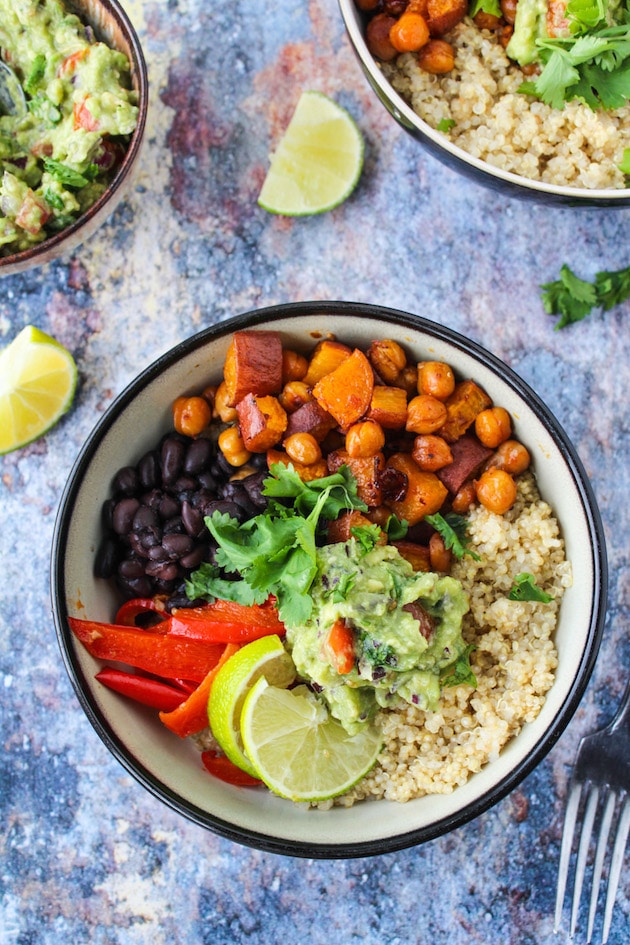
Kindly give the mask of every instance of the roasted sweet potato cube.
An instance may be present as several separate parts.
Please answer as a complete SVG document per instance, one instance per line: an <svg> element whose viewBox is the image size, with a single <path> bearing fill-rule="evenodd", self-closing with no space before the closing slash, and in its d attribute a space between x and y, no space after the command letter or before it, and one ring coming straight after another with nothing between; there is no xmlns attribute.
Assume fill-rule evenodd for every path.
<svg viewBox="0 0 630 945"><path fill-rule="evenodd" d="M445 402L447 410L447 419L438 432L447 442L452 443L461 437L468 429L481 411L491 406L492 400L481 387L472 380L465 380L457 384L453 393Z"/></svg>
<svg viewBox="0 0 630 945"><path fill-rule="evenodd" d="M373 389L371 402L368 414L368 418L378 422L384 429L400 429L405 426L407 415L407 395L405 390L401 388L380 385L376 385Z"/></svg>
<svg viewBox="0 0 630 945"><path fill-rule="evenodd" d="M313 395L320 405L332 415L344 432L367 412L370 406L374 384L374 377L372 368L366 356L359 349L355 349L350 356L333 371L320 379L313 389Z"/></svg>
<svg viewBox="0 0 630 945"><path fill-rule="evenodd" d="M253 394L247 394L236 406L240 431L246 449L251 452L265 452L280 442L287 426L287 415L275 396L257 396Z"/></svg>
<svg viewBox="0 0 630 945"><path fill-rule="evenodd" d="M357 510L353 510L342 513L336 521L328 522L327 531L328 543L344 542L353 537L351 529L359 527L371 527L374 523L362 513ZM387 536L385 532L381 531L381 538L376 542L379 544L387 544Z"/></svg>
<svg viewBox="0 0 630 945"><path fill-rule="evenodd" d="M255 331L244 330L235 333L227 353L224 368L224 378L227 390L228 405L235 407L247 394L266 395L279 393L282 387L282 377L283 355L280 334L274 331Z"/></svg>
<svg viewBox="0 0 630 945"><path fill-rule="evenodd" d="M320 444L330 432L336 427L337 423L335 419L314 400L303 405L289 415L285 438L295 433L302 432L310 433Z"/></svg>
<svg viewBox="0 0 630 945"><path fill-rule="evenodd" d="M398 499L388 499L385 503L398 518L406 520L410 526L415 525L427 515L435 513L440 509L448 494L448 490L434 473L420 470L410 454L404 453L396 453L391 456L387 462L388 469L393 469L400 474L406 475L407 485L404 495Z"/></svg>
<svg viewBox="0 0 630 945"><path fill-rule="evenodd" d="M357 481L357 491L360 498L371 508L382 505L382 491L380 483L380 478L385 468L385 456L380 452L368 458L351 458L345 449L338 449L328 454L327 460L329 473L334 473L343 465L347 465Z"/></svg>
<svg viewBox="0 0 630 945"><path fill-rule="evenodd" d="M324 375L331 373L352 354L352 349L346 345L333 340L325 339L316 346L311 357L306 375L302 381L312 388Z"/></svg>
<svg viewBox="0 0 630 945"><path fill-rule="evenodd" d="M454 28L466 15L468 11L468 0L428 0L427 5L427 13L426 17L429 30L431 36L442 36Z"/></svg>
<svg viewBox="0 0 630 945"><path fill-rule="evenodd" d="M328 467L325 459L322 459L315 463L308 465L299 463L291 459L285 451L273 449L267 450L267 464L270 469L272 464L279 463L286 465L292 465L302 480L306 482L316 479L324 478L328 473Z"/></svg>
<svg viewBox="0 0 630 945"><path fill-rule="evenodd" d="M428 547L417 543L404 540L392 542L402 556L412 565L414 571L431 571L430 558L430 552Z"/></svg>
<svg viewBox="0 0 630 945"><path fill-rule="evenodd" d="M451 445L452 462L436 471L439 478L453 495L458 493L465 481L469 479L479 470L481 466L492 454L492 450L482 445L476 437L470 434L465 434Z"/></svg>

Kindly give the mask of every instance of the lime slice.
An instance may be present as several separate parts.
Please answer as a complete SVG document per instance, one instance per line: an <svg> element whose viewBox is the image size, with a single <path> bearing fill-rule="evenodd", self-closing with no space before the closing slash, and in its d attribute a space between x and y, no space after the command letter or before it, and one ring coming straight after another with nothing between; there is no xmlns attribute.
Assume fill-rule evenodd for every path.
<svg viewBox="0 0 630 945"><path fill-rule="evenodd" d="M382 738L378 729L366 724L359 734L350 736L340 723L331 717L325 708L304 685L291 690L270 686L263 676L253 687L246 698L241 717L241 733L246 752L260 777L273 792L294 801L316 801L328 799L345 792L362 778L374 765L382 745Z"/></svg>
<svg viewBox="0 0 630 945"><path fill-rule="evenodd" d="M291 658L277 635L268 635L245 645L226 661L217 674L213 682L208 704L209 722L213 735L229 759L240 768L256 776L256 772L244 752L240 731L240 721L242 706L251 687L262 676L274 685L289 686L295 678L295 668Z"/></svg>
<svg viewBox="0 0 630 945"><path fill-rule="evenodd" d="M0 354L0 454L16 450L46 433L70 407L74 396L77 378L77 368L71 354L53 338L33 326L26 326Z"/></svg>
<svg viewBox="0 0 630 945"><path fill-rule="evenodd" d="M271 159L271 164L258 199L259 205L270 212L288 216L297 216L322 213L337 206L351 194L357 183L363 166L364 150L363 138L356 124L348 112L323 94L313 91L302 93L286 131Z"/></svg>

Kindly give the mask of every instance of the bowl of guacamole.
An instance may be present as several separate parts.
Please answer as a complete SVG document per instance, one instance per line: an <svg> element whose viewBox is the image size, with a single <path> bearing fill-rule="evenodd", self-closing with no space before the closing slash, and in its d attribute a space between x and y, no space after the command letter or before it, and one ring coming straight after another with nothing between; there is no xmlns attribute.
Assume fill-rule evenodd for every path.
<svg viewBox="0 0 630 945"><path fill-rule="evenodd" d="M0 0L0 55L3 62L0 83L0 275L16 272L47 262L83 242L109 216L125 192L139 152L146 116L148 93L146 67L138 38L127 16L115 0L104 3L93 0L19 0Z"/></svg>

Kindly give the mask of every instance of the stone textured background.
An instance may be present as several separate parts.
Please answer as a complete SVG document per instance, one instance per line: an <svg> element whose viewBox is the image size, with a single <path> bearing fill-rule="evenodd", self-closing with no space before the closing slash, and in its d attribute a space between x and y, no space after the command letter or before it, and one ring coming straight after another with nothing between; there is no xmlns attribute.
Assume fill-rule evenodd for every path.
<svg viewBox="0 0 630 945"><path fill-rule="evenodd" d="M547 945L568 940L568 913L560 936L553 935L553 901L566 783L579 738L611 718L630 667L628 553L630 546L628 400L630 370L627 304L558 333L541 306L539 287L567 262L583 277L630 264L630 211L550 208L509 199L471 183L441 165L397 127L371 93L345 37L335 0L237 0L222 4L191 0L135 0L125 4L144 44L152 91L146 148L137 187L105 227L71 257L0 283L0 343L7 343L29 322L53 334L74 352L81 377L74 408L44 440L0 459L0 558L4 575L0 600L0 852L0 944L5 945L115 945L180 945L291 941L455 945ZM452 327L488 347L516 370L550 406L572 437L590 476L605 520L610 561L610 608L600 658L581 707L550 756L508 798L473 823L423 847L375 858L350 861L295 860L240 847L189 824L147 794L113 760L84 717L70 686L57 647L49 605L49 553L57 502L76 454L99 416L135 374L173 344L212 323L254 307L304 299L360 300L398 307ZM349 201L330 214L299 221L272 217L257 207L256 198L272 149L303 89L321 89L352 111L366 139L366 165L359 187ZM609 943L627 945L630 892L627 858Z"/></svg>

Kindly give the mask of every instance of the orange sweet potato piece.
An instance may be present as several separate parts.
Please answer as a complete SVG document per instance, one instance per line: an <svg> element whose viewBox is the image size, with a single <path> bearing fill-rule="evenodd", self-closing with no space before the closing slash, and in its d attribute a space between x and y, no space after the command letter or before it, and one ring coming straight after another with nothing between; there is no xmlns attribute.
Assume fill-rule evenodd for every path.
<svg viewBox="0 0 630 945"><path fill-rule="evenodd" d="M336 420L314 400L303 405L289 415L285 438L297 432L308 432L320 443L324 440L328 433L336 427Z"/></svg>
<svg viewBox="0 0 630 945"><path fill-rule="evenodd" d="M328 523L327 530L328 543L346 542L352 537L352 529L358 527L371 527L374 523L361 512L357 510L352 510L343 513L334 521ZM386 532L382 532L382 537L378 540L377 544L385 544L387 540Z"/></svg>
<svg viewBox="0 0 630 945"><path fill-rule="evenodd" d="M331 373L327 374L319 380L313 389L313 395L323 408L333 416L344 432L369 410L374 386L374 377L372 368L366 356L359 349L355 349L350 356L345 360Z"/></svg>
<svg viewBox="0 0 630 945"><path fill-rule="evenodd" d="M272 464L279 463L286 465L292 465L302 480L306 482L325 477L328 473L328 467L325 459L322 459L313 464L307 465L299 463L291 459L285 451L273 449L267 450L267 462L269 469Z"/></svg>
<svg viewBox="0 0 630 945"><path fill-rule="evenodd" d="M306 375L302 381L312 388L324 375L331 373L352 354L352 349L346 345L333 340L325 339L316 346L311 357Z"/></svg>
<svg viewBox="0 0 630 945"><path fill-rule="evenodd" d="M402 557L406 559L412 566L415 571L431 571L430 552L428 547L410 541L402 540L391 543L398 549Z"/></svg>
<svg viewBox="0 0 630 945"><path fill-rule="evenodd" d="M234 406L248 394L266 395L279 393L282 387L282 377L283 355L280 334L275 331L253 331L245 330L234 333L224 364L224 380L226 385L228 406Z"/></svg>
<svg viewBox="0 0 630 945"><path fill-rule="evenodd" d="M466 15L468 11L468 0L428 0L426 17L429 30L431 36L441 36L453 29Z"/></svg>
<svg viewBox="0 0 630 945"><path fill-rule="evenodd" d="M457 384L453 393L445 402L447 410L447 419L439 431L440 435L449 443L453 443L467 431L481 411L491 406L492 400L481 387L471 380L465 380Z"/></svg>
<svg viewBox="0 0 630 945"><path fill-rule="evenodd" d="M404 427L407 419L407 395L405 390L401 388L379 385L374 385L371 402L367 416L381 425L384 429L400 429Z"/></svg>
<svg viewBox="0 0 630 945"><path fill-rule="evenodd" d="M387 462L387 467L403 474L407 480L407 487L404 495L398 499L388 499L385 503L398 518L406 520L410 526L415 525L427 515L435 513L440 509L449 492L434 472L421 471L409 453L394 453Z"/></svg>
<svg viewBox="0 0 630 945"><path fill-rule="evenodd" d="M251 452L265 452L280 441L287 426L287 415L275 396L258 396L250 393L237 403L236 408L240 431L246 449Z"/></svg>
<svg viewBox="0 0 630 945"><path fill-rule="evenodd" d="M352 458L345 449L338 449L328 454L327 461L329 473L334 473L343 465L347 465L357 481L357 491L360 498L371 508L382 505L382 493L380 478L385 468L385 456L380 452L368 458Z"/></svg>

